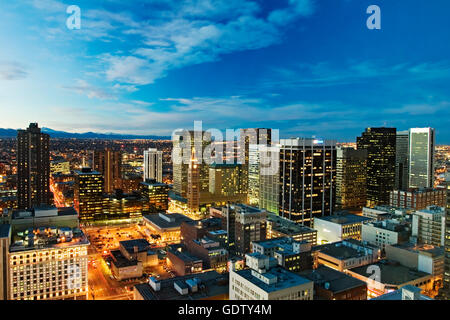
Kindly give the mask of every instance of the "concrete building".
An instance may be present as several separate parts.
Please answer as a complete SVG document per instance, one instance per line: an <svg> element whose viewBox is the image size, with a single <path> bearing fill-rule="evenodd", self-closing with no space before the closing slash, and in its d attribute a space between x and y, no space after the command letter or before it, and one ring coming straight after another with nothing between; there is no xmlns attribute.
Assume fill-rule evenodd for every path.
<svg viewBox="0 0 450 320"><path fill-rule="evenodd" d="M146 231L147 235L152 236L159 237L159 241L162 243L176 243L180 241L181 229L181 224L184 222L192 222L193 220L181 214L174 213L170 214L159 213L157 214L147 215L143 217L144 226L146 227Z"/></svg>
<svg viewBox="0 0 450 320"><path fill-rule="evenodd" d="M409 136L409 155L408 159L409 169L408 168L409 179L408 186L411 188L422 188L420 187L431 188L434 186L434 163L435 141L435 130L432 128L411 128Z"/></svg>
<svg viewBox="0 0 450 320"><path fill-rule="evenodd" d="M15 232L26 231L30 226L39 227L50 226L75 228L79 226L78 215L74 208L57 208L53 206L46 206L44 207L38 207L25 211L13 211L10 222L13 234Z"/></svg>
<svg viewBox="0 0 450 320"><path fill-rule="evenodd" d="M266 240L266 232L267 224L266 226L267 211L245 205L234 205L234 209L230 206L230 210L235 210L235 233L234 237L235 243L235 253L240 256L243 256L251 251L251 242L255 241Z"/></svg>
<svg viewBox="0 0 450 320"><path fill-rule="evenodd" d="M250 268L238 271L230 270L230 277L229 296L230 300L313 300L313 282L294 273L288 271L281 267L277 267L275 258L270 258L259 253L253 253L251 254L246 254L246 264Z"/></svg>
<svg viewBox="0 0 450 320"><path fill-rule="evenodd" d="M292 221L269 212L267 215L267 239L279 238L283 237L287 237L291 238L296 241L306 241L310 243L314 246L317 244L317 230L298 224Z"/></svg>
<svg viewBox="0 0 450 320"><path fill-rule="evenodd" d="M143 180L144 182L148 180L154 180L158 183L163 183L162 176L163 171L162 164L162 160L163 152L159 151L155 148L149 148L148 150L144 150L143 174Z"/></svg>
<svg viewBox="0 0 450 320"><path fill-rule="evenodd" d="M359 241L352 239L348 239L343 241L313 247L315 265L322 264L341 272L353 268L363 266L375 263L380 259L380 251L378 247Z"/></svg>
<svg viewBox="0 0 450 320"><path fill-rule="evenodd" d="M387 208L375 206L374 208L364 207L362 212L364 217L366 217L377 221L387 219L392 216L391 215L390 210L386 209Z"/></svg>
<svg viewBox="0 0 450 320"><path fill-rule="evenodd" d="M376 221L368 221L362 225L362 229L361 236L362 240L379 247L383 251L387 245L400 244L408 241L411 234L411 228L410 224L406 223L402 223L401 221L394 219L386 219L388 220Z"/></svg>
<svg viewBox="0 0 450 320"><path fill-rule="evenodd" d="M430 206L425 209L414 212L412 216L412 236L417 237L419 242L419 243L435 245L436 246L444 246L445 238L445 208L441 207L434 206Z"/></svg>
<svg viewBox="0 0 450 320"><path fill-rule="evenodd" d="M74 228L38 227L40 228L31 228L24 232L19 232L14 235L9 251L7 266L9 270L7 300L87 300L88 294L88 250L89 242L81 230Z"/></svg>
<svg viewBox="0 0 450 320"><path fill-rule="evenodd" d="M200 258L189 253L187 249L184 245L178 244L168 246L167 253L167 265L175 271L178 276L184 276L189 274L200 273L203 269L203 260Z"/></svg>
<svg viewBox="0 0 450 320"><path fill-rule="evenodd" d="M314 300L367 300L367 284L360 280L352 277L342 272L337 271L321 264L317 269L304 271L300 273L300 275L314 282Z"/></svg>
<svg viewBox="0 0 450 320"><path fill-rule="evenodd" d="M314 228L317 232L318 244L332 243L344 240L349 239L361 240L361 231L363 222L370 220L369 218L361 216L350 214L344 213L340 213L335 215L324 217L318 217L314 218Z"/></svg>
<svg viewBox="0 0 450 320"><path fill-rule="evenodd" d="M266 256L276 258L278 265L292 272L299 272L313 268L313 259L311 250L312 244L306 241L296 241L291 238L284 237L286 238L279 238L252 242L252 253L259 253Z"/></svg>
<svg viewBox="0 0 450 320"><path fill-rule="evenodd" d="M106 193L112 193L116 189L120 189L120 185L119 182L121 178L122 154L120 151L115 151L107 149L105 150L95 150L93 153L93 169L98 172L103 176L103 191Z"/></svg>

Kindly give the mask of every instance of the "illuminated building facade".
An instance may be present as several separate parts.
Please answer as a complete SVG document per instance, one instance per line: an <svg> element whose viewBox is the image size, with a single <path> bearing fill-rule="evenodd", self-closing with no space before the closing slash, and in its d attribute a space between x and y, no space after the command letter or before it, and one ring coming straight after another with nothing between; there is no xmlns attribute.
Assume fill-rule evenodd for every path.
<svg viewBox="0 0 450 320"><path fill-rule="evenodd" d="M376 205L385 204L389 204L389 192L395 188L395 172L396 150L396 128L367 128L357 140L357 149L367 149L367 206L372 207Z"/></svg>
<svg viewBox="0 0 450 320"><path fill-rule="evenodd" d="M168 208L168 200L169 186L163 183L159 183L155 181L148 180L147 182L140 182L140 191L144 201L143 206L143 211L146 213L150 213L165 212Z"/></svg>
<svg viewBox="0 0 450 320"><path fill-rule="evenodd" d="M80 222L92 222L102 215L103 203L103 177L100 173L89 168L84 168L80 171L75 171L74 198L74 206L78 213Z"/></svg>
<svg viewBox="0 0 450 320"><path fill-rule="evenodd" d="M103 151L94 150L93 161L93 169L99 172L103 175L104 181L104 192L109 193L113 193L115 189L120 189L121 170L122 156L121 151L113 151L108 149Z"/></svg>
<svg viewBox="0 0 450 320"><path fill-rule="evenodd" d="M135 222L139 221L142 217L143 206L145 200L141 198L140 194L124 194L121 192L117 192L114 194L107 194L103 196L102 214L96 216L96 220L102 220L106 222L122 221L126 220L130 221Z"/></svg>
<svg viewBox="0 0 450 320"><path fill-rule="evenodd" d="M396 162L395 185L395 190L406 190L408 187L409 178L408 177L408 173L409 165L408 167L409 144L409 130L404 131L397 131L396 136Z"/></svg>
<svg viewBox="0 0 450 320"><path fill-rule="evenodd" d="M445 207L446 203L446 190L443 188L436 189L428 188L411 188L405 191L399 190L394 190L390 192L390 198L389 205L398 208L412 209L417 210L421 210L433 205L441 207Z"/></svg>
<svg viewBox="0 0 450 320"><path fill-rule="evenodd" d="M409 147L409 182L408 184L410 188L432 188L434 185L434 162L435 140L435 130L432 128L410 128Z"/></svg>
<svg viewBox="0 0 450 320"><path fill-rule="evenodd" d="M352 148L337 148L336 180L336 206L341 209L361 208L366 205L366 174L367 154L367 150L356 150Z"/></svg>
<svg viewBox="0 0 450 320"><path fill-rule="evenodd" d="M444 267L443 286L439 293L439 299L450 300L450 173L447 171L445 178L446 178L445 187L446 185L447 199L445 215L445 226L444 247L445 252L444 261Z"/></svg>
<svg viewBox="0 0 450 320"><path fill-rule="evenodd" d="M306 226L312 226L313 218L317 216L327 216L332 213L335 205L336 187L336 142L317 139L306 139L297 138L293 139L280 139L280 206L279 215Z"/></svg>
<svg viewBox="0 0 450 320"><path fill-rule="evenodd" d="M209 174L209 190L212 195L214 199L227 201L238 202L246 202L246 195L242 189L242 165L238 164L218 164L214 163L210 165Z"/></svg>
<svg viewBox="0 0 450 320"><path fill-rule="evenodd" d="M52 175L55 174L70 174L70 164L68 161L62 160L59 160L55 161L51 161L50 166L50 172Z"/></svg>
<svg viewBox="0 0 450 320"><path fill-rule="evenodd" d="M48 227L50 228L40 228L24 232L22 242L16 242L11 245L8 257L9 276L8 281L8 300L87 300L88 294L88 259L87 250L89 243L81 230L77 229Z"/></svg>
<svg viewBox="0 0 450 320"><path fill-rule="evenodd" d="M42 133L37 123L31 123L26 130L18 130L17 137L17 174L18 180L17 184L18 188L18 209L28 209L34 206L47 205L51 205L50 180L50 163L49 144L50 138L48 134Z"/></svg>
<svg viewBox="0 0 450 320"><path fill-rule="evenodd" d="M163 152L159 151L155 148L151 148L144 151L144 162L143 166L144 174L144 181L151 180L155 180L161 183L163 182L162 177L163 168L162 167L162 160Z"/></svg>
<svg viewBox="0 0 450 320"><path fill-rule="evenodd" d="M279 213L280 185L280 171L277 167L280 163L280 149L273 147L269 149L260 146L259 151L260 155L258 159L262 158L261 152L265 152L265 156L270 159L270 163L260 163L259 168L259 187L258 194L259 198L258 203L258 207L272 213L277 214Z"/></svg>

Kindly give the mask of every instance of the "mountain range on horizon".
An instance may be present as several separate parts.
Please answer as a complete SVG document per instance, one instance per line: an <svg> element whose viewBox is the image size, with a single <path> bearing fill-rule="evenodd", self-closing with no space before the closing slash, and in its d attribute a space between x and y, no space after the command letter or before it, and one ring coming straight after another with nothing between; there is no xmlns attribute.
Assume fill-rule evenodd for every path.
<svg viewBox="0 0 450 320"><path fill-rule="evenodd" d="M66 138L89 139L137 139L160 140L169 140L172 138L169 136L145 135L132 135L128 134L108 133L84 132L86 133L74 133L63 131L59 131L44 127L41 128L42 132L49 134L53 138ZM17 136L17 129L8 129L0 128L0 138L13 138Z"/></svg>

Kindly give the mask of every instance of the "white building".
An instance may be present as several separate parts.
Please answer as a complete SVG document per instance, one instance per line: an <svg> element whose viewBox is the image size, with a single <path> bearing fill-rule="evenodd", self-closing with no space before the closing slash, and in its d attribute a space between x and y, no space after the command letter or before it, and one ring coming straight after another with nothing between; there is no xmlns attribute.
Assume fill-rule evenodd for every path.
<svg viewBox="0 0 450 320"><path fill-rule="evenodd" d="M150 148L144 151L144 175L143 179L145 181L153 179L157 182L162 182L162 157L163 153L154 148Z"/></svg>
<svg viewBox="0 0 450 320"><path fill-rule="evenodd" d="M384 250L387 245L397 244L407 240L409 233L406 226L400 223L400 221L393 219L389 219L391 220L373 221L367 222L362 225L362 240L379 247Z"/></svg>
<svg viewBox="0 0 450 320"><path fill-rule="evenodd" d="M355 215L351 214L346 214L344 215L335 215L331 216L319 217L314 218L314 229L317 230L317 236L318 244L321 244L337 242L347 239L361 240L361 233L362 223L370 220L369 218Z"/></svg>
<svg viewBox="0 0 450 320"><path fill-rule="evenodd" d="M409 182L408 184L410 188L419 188L421 187L432 188L434 183L434 162L435 140L435 129L427 127L429 128L411 128L409 135L409 149L408 162L409 166L408 170L409 176Z"/></svg>
<svg viewBox="0 0 450 320"><path fill-rule="evenodd" d="M230 300L313 300L313 289L315 283L294 273L288 271L280 267L276 267L277 263L275 259L258 253L246 254L246 263L249 269L237 271L230 270L229 297Z"/></svg>
<svg viewBox="0 0 450 320"><path fill-rule="evenodd" d="M434 206L430 206L426 209L414 212L412 216L412 236L417 237L419 242L419 243L435 245L436 246L444 246L445 224L445 208L441 207Z"/></svg>

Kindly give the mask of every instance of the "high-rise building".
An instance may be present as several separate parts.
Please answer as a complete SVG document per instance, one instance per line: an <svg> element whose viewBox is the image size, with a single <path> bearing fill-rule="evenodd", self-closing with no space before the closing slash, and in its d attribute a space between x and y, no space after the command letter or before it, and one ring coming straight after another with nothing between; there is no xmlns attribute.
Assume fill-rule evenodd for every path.
<svg viewBox="0 0 450 320"><path fill-rule="evenodd" d="M357 149L367 149L367 205L370 207L381 204L389 204L389 192L395 188L395 170L396 148L396 128L367 128L357 140Z"/></svg>
<svg viewBox="0 0 450 320"><path fill-rule="evenodd" d="M390 192L390 198L389 205L393 207L400 208L408 209L421 210L433 205L441 207L445 207L446 201L446 190L443 188L434 188L436 189L428 188L410 188L404 191L400 190L394 190Z"/></svg>
<svg viewBox="0 0 450 320"><path fill-rule="evenodd" d="M294 139L280 139L280 205L279 214L284 217L296 222L312 227L314 217L328 216L333 212L335 204L336 189L335 185L336 175L336 142L318 139L305 139L298 138Z"/></svg>
<svg viewBox="0 0 450 320"><path fill-rule="evenodd" d="M185 199L187 197L188 181L188 175L189 165L193 150L196 149L196 155L198 163L200 182L200 193L209 193L209 164L204 161L202 157L205 149L207 147L211 144L211 133L206 131L201 131L197 132L193 131L187 131L183 132L179 132L174 135L173 148L174 153L179 151L179 155L172 154L173 170L173 191Z"/></svg>
<svg viewBox="0 0 450 320"><path fill-rule="evenodd" d="M113 193L115 189L120 189L122 155L120 151L114 151L107 149L108 150L98 151L99 150L94 151L93 165L93 169L99 172L103 175L104 179L104 192L109 193Z"/></svg>
<svg viewBox="0 0 450 320"><path fill-rule="evenodd" d="M363 149L361 150L356 150L352 148L338 148L337 151L336 178L336 206L341 209L363 208L366 204L366 175L367 155L367 151Z"/></svg>
<svg viewBox="0 0 450 320"><path fill-rule="evenodd" d="M259 206L260 179L260 149L259 145L253 144L249 144L249 154L248 177L248 187L247 204L254 206Z"/></svg>
<svg viewBox="0 0 450 320"><path fill-rule="evenodd" d="M259 168L259 189L258 194L259 198L258 203L259 208L278 215L279 211L280 185L280 171L278 167L280 163L280 151L279 147L272 147L268 148L264 147L259 147L259 159L267 158L271 160L266 163L260 163Z"/></svg>
<svg viewBox="0 0 450 320"><path fill-rule="evenodd" d="M397 131L396 136L396 163L395 186L395 190L404 190L408 189L408 165L409 143L409 131L408 130L404 131Z"/></svg>
<svg viewBox="0 0 450 320"><path fill-rule="evenodd" d="M439 292L439 299L446 300L450 300L450 172L446 172L446 180L445 184L447 192L447 201L445 215L445 225L444 248L445 252L444 259L444 266L443 287Z"/></svg>
<svg viewBox="0 0 450 320"><path fill-rule="evenodd" d="M103 207L102 209L103 197L103 178L100 172L94 171L90 168L84 168L75 171L74 194L74 206L79 216L80 222L91 222L97 220L98 217L102 215Z"/></svg>
<svg viewBox="0 0 450 320"><path fill-rule="evenodd" d="M37 123L31 123L26 130L18 130L17 139L17 152L18 202L18 209L28 209L34 206L47 205L51 204L50 182L50 165L49 142L50 138L48 134L42 133Z"/></svg>
<svg viewBox="0 0 450 320"><path fill-rule="evenodd" d="M169 186L163 183L159 183L153 180L148 180L145 182L140 182L140 190L141 194L144 199L143 210L145 214L151 213L155 213L164 212L168 209L168 198Z"/></svg>
<svg viewBox="0 0 450 320"><path fill-rule="evenodd" d="M144 172L144 181L151 180L156 180L156 182L162 183L162 160L163 152L158 150L154 148L150 148L144 151L144 164L143 168Z"/></svg>
<svg viewBox="0 0 450 320"><path fill-rule="evenodd" d="M200 208L200 190L201 186L200 177L200 166L197 159L194 151L192 155L191 161L188 168L188 175L187 196L188 208L191 213L195 213L199 212Z"/></svg>
<svg viewBox="0 0 450 320"><path fill-rule="evenodd" d="M432 128L410 128L409 151L409 188L418 188L423 187L428 188L432 188L434 183L434 161L435 139L435 130Z"/></svg>
<svg viewBox="0 0 450 320"><path fill-rule="evenodd" d="M266 240L266 231L267 227L266 223L267 215L267 211L245 205L232 205L228 209L235 211L235 233L234 237L236 254L243 256L251 251L251 243L254 241Z"/></svg>
<svg viewBox="0 0 450 320"><path fill-rule="evenodd" d="M246 194L242 190L242 164L218 164L214 163L210 165L209 174L209 190L211 194L215 201L246 202Z"/></svg>
<svg viewBox="0 0 450 320"><path fill-rule="evenodd" d="M268 128L248 128L246 129L241 129L240 133L239 150L241 154L238 160L242 163L242 173L243 177L242 184L242 189L245 193L250 192L252 198L253 191L248 190L250 186L248 184L250 181L251 177L256 178L255 171L257 169L257 163L255 167L255 161L259 161L258 158L257 151L254 149L259 147L252 146L253 151L251 151L250 145L258 145L267 146L272 144L272 130ZM252 201L255 202L257 198L253 196Z"/></svg>
<svg viewBox="0 0 450 320"><path fill-rule="evenodd" d="M8 263L8 258L9 248L11 241L11 226L8 224L0 224L0 300L6 300L8 296L8 282L10 269Z"/></svg>

